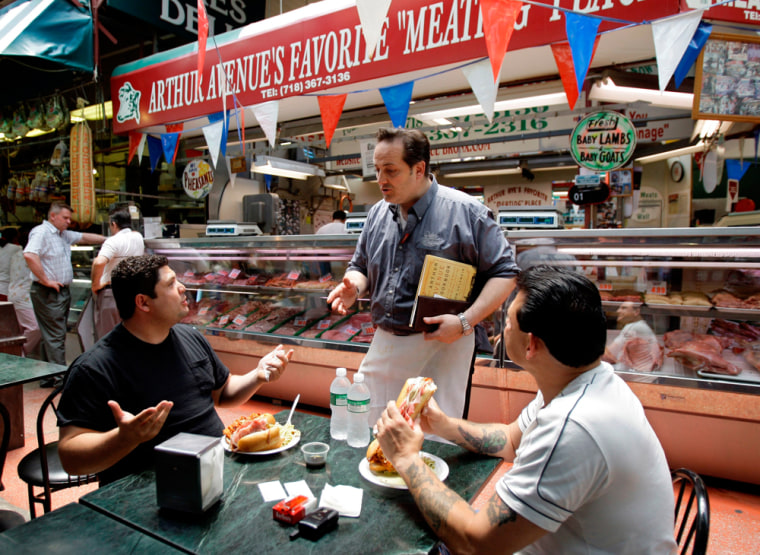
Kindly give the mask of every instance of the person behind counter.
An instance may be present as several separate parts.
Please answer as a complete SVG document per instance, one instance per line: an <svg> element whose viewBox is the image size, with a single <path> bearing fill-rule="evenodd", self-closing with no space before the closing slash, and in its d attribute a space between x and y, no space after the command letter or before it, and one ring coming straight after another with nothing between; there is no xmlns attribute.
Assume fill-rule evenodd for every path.
<svg viewBox="0 0 760 555"><path fill-rule="evenodd" d="M504 340L510 359L534 377L539 388L536 396L512 424L482 424L448 417L432 399L415 428L411 428L391 401L377 424L378 440L385 454L403 478L428 523L452 552L509 553L524 549L530 553L671 553L675 549L673 489L666 457L637 397L607 363L601 362L606 336L606 321L597 287L586 277L567 269L535 265L517 277L517 294L509 307ZM443 484L419 456L425 432L433 433L470 450L514 462L497 484L495 493L478 512Z"/></svg>
<svg viewBox="0 0 760 555"><path fill-rule="evenodd" d="M60 202L52 202L48 212L48 219L32 229L23 252L27 263L33 275L33 282L30 289L30 296L41 335L42 354L43 360L62 365L66 365L65 346L68 313L71 303L71 294L69 288L74 276L71 261L71 245L76 243L87 244L101 244L106 240L103 235L67 230L71 223L72 207ZM42 384L52 386L53 381Z"/></svg>
<svg viewBox="0 0 760 555"><path fill-rule="evenodd" d="M341 210L335 210L332 215L332 221L320 227L316 232L316 234L346 234L347 232L345 226L347 215L345 211Z"/></svg>
<svg viewBox="0 0 760 555"><path fill-rule="evenodd" d="M368 352L359 367L371 392L370 420L378 419L388 400L395 399L408 376L423 375L433 378L438 385L438 396L441 406L451 414L462 415L468 393L467 385L475 347L473 328L502 305L512 289L518 269L504 235L485 206L466 194L440 185L430 172L430 145L425 135L417 129L379 129L374 153L374 165L383 199L370 209L354 254L341 282L329 294L327 300L333 310L343 315L363 295L371 296L371 314L376 330ZM459 315L447 314L425 318L425 323L438 326L435 331L422 333L409 327L410 317L426 253L474 265L477 271L472 304Z"/></svg>
<svg viewBox="0 0 760 555"><path fill-rule="evenodd" d="M131 216L127 207L118 207L109 212L109 222L110 236L104 242L92 264L91 283L94 307L94 318L96 338L100 339L113 329L120 320L114 298L111 289L111 274L116 265L123 259L130 256L141 256L144 252L144 245L143 236L137 231L131 229Z"/></svg>
<svg viewBox="0 0 760 555"><path fill-rule="evenodd" d="M64 468L71 474L98 473L102 485L152 464L154 446L180 432L187 432L221 437L224 426L213 406L235 406L246 401L265 383L278 379L285 370L294 351L285 352L281 345L261 359L257 367L244 375L232 375L219 359L202 334L189 325L178 324L189 311L184 289L164 256L128 257L119 263L112 273L112 288L122 322L93 347L75 360L68 371L58 409L59 455Z"/></svg>

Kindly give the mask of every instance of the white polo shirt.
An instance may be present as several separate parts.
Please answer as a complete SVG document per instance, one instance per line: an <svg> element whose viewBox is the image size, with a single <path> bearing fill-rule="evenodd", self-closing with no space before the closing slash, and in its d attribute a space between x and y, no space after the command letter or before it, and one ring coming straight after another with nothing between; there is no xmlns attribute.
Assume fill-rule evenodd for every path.
<svg viewBox="0 0 760 555"><path fill-rule="evenodd" d="M106 240L101 247L98 256L104 256L108 261L105 266L101 278L100 285L103 286L110 284L112 271L119 262L124 258L132 256L140 256L144 254L144 246L143 237L139 232L126 228L120 231Z"/></svg>

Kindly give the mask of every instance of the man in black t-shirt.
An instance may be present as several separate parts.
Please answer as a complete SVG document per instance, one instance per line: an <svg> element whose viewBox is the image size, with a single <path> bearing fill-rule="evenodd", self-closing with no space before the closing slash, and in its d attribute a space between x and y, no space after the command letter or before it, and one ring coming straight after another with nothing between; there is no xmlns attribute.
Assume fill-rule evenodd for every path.
<svg viewBox="0 0 760 555"><path fill-rule="evenodd" d="M60 402L58 424L60 428L59 454L65 469L72 474L98 473L103 484L148 467L153 462L153 447L181 431L221 437L224 427L216 412L215 406L235 406L246 401L264 384L280 377L293 353L279 346L260 361L257 367L244 375L232 375L217 356L202 334L189 326L178 324L189 311L184 287L169 266L164 256L129 257L118 264L112 275L112 289L122 322L92 348L74 361L69 370Z"/></svg>

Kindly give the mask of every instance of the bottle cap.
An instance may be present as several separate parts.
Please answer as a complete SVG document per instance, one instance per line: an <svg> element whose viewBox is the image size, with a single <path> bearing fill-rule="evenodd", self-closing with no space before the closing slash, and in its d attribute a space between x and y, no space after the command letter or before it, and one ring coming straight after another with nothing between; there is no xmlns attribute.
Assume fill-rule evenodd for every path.
<svg viewBox="0 0 760 555"><path fill-rule="evenodd" d="M346 376L347 372L346 368L342 367L338 367L337 369L336 367L336 374L338 377L342 377Z"/></svg>
<svg viewBox="0 0 760 555"><path fill-rule="evenodd" d="M364 377L363 373L357 372L354 376L353 384L354 383L360 383L364 382Z"/></svg>

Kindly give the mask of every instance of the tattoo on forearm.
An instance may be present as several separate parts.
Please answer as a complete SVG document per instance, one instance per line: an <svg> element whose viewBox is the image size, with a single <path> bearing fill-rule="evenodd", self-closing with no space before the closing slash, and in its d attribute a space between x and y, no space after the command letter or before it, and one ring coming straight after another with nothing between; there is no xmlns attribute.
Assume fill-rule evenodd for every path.
<svg viewBox="0 0 760 555"><path fill-rule="evenodd" d="M515 522L517 514L509 508L498 495L494 495L488 503L486 507L486 513L491 524L495 526L500 526L509 522Z"/></svg>
<svg viewBox="0 0 760 555"><path fill-rule="evenodd" d="M471 448L480 453L487 454L494 454L502 451L508 442L508 438L501 427L496 429L485 426L476 428L481 433L478 435L471 433L471 427L460 426L459 431L464 439L462 446Z"/></svg>
<svg viewBox="0 0 760 555"><path fill-rule="evenodd" d="M409 487L410 491L416 500L421 511L426 517L433 530L437 533L445 526L448 514L457 501L462 500L456 493L445 487L434 487L436 483L426 466L414 466L408 470Z"/></svg>

